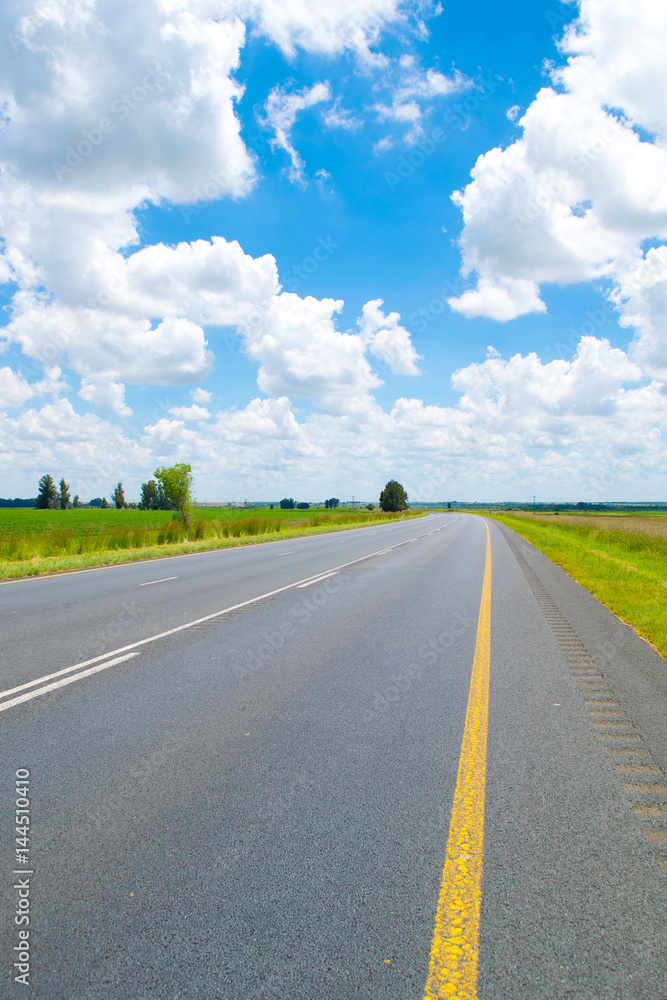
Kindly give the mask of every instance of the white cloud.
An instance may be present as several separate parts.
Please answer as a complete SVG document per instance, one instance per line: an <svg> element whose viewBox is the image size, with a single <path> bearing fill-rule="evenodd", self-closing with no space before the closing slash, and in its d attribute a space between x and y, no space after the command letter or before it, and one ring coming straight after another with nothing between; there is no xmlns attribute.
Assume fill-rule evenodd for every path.
<svg viewBox="0 0 667 1000"><path fill-rule="evenodd" d="M323 123L326 127L331 129L338 128L348 131L357 131L363 127L363 120L357 117L348 109L342 107L338 98L334 103L333 107L326 112L323 117Z"/></svg>
<svg viewBox="0 0 667 1000"><path fill-rule="evenodd" d="M580 14L578 21L567 28L562 47L569 58L567 67L556 75L571 91L590 94L600 105L623 109L632 121L648 130L657 132L663 139L667 137L667 111L663 97L665 79L664 40L667 34L667 9L661 0L639 0L630 7L624 0L579 0Z"/></svg>
<svg viewBox="0 0 667 1000"><path fill-rule="evenodd" d="M110 287L109 307L136 317L173 315L190 318L201 324L235 325L267 303L278 290L278 276L274 257L267 255L256 259L244 253L236 241L227 241L220 237L213 237L211 241L199 240L170 247L160 243L144 248L125 258L116 256L115 281Z"/></svg>
<svg viewBox="0 0 667 1000"><path fill-rule="evenodd" d="M196 481L197 494L200 498L219 499L266 497L281 479L281 468L294 465L304 458L322 454L322 445L310 445L305 429L298 423L288 398L253 399L241 410L234 409L218 413L215 424L197 428L196 432L188 429L183 421L162 419L145 428L142 441L154 455L162 455L166 461L172 456L192 463Z"/></svg>
<svg viewBox="0 0 667 1000"><path fill-rule="evenodd" d="M405 26L408 22L404 4L399 0L339 0L335 3L313 3L308 0L292 0L288 3L277 3L273 0L232 0L232 9L239 11L240 16L250 16L259 23L260 30L273 40L286 54L293 57L297 46L311 52L329 55L350 50L363 62L370 66L383 65L384 58L371 50L386 29L398 25ZM435 14L435 5L427 4L431 9Z"/></svg>
<svg viewBox="0 0 667 1000"><path fill-rule="evenodd" d="M1 30L15 39L16 58L7 61L0 82L0 91L12 126L3 135L4 178L57 192L122 190L139 183L146 185L149 198L194 201L193 191L206 180L210 163L226 176L223 193L242 194L253 181L253 166L240 138L234 105L243 92L233 79L245 33L239 20L217 20L185 11L166 13L164 8L122 0L110 11L76 0L67 9L66 18L59 4L45 4L38 20L28 17L17 22L13 9L5 8ZM124 32L115 30L120 21Z"/></svg>
<svg viewBox="0 0 667 1000"><path fill-rule="evenodd" d="M50 396L55 399L70 389L62 374L61 368L55 365L45 365L42 379L36 382L30 383L19 373L15 372L8 366L0 367L0 409L15 409L21 407L24 402L37 395Z"/></svg>
<svg viewBox="0 0 667 1000"><path fill-rule="evenodd" d="M601 278L612 282L626 324L634 323L640 331L641 348L655 369L657 343L661 338L660 295L632 294L628 287L642 269L650 269L655 288L656 258L649 262L641 247L644 240L667 240L667 190L663 179L667 172L667 114L660 96L667 86L667 68L660 40L667 27L667 9L656 0L641 0L630 9L622 0L580 0L580 19L567 30L563 44L569 62L552 74L559 89L543 87L520 120L523 136L505 149L494 148L479 158L472 172L472 183L453 196L463 213L464 227L461 239L465 274L476 273L476 285L449 303L461 313L506 320L544 307L538 287L546 282L569 283ZM653 133L653 138L636 134L635 125ZM667 277L660 262L661 282Z"/></svg>
<svg viewBox="0 0 667 1000"><path fill-rule="evenodd" d="M395 312L385 316L380 308L382 299L367 304L359 321L359 333L338 331L334 320L344 303L331 299L302 298L292 293L282 293L272 297L263 310L248 321L239 323L247 354L260 365L257 380L259 388L269 396L304 397L315 399L320 412L344 413L367 409L371 404L371 392L383 383L372 368L367 355L375 356L398 374L416 374L418 355L412 345L409 332L399 324L400 316Z"/></svg>
<svg viewBox="0 0 667 1000"><path fill-rule="evenodd" d="M212 393L200 387L198 387L191 392L192 397L195 404L206 404L212 400Z"/></svg>
<svg viewBox="0 0 667 1000"><path fill-rule="evenodd" d="M644 258L628 268L619 276L618 285L612 296L620 312L620 325L634 328L636 334L631 353L651 377L667 383L667 247L662 246L648 250Z"/></svg>
<svg viewBox="0 0 667 1000"><path fill-rule="evenodd" d="M72 494L78 493L85 499L110 493L117 480L137 482L137 488L147 469L154 468L153 457L145 447L117 426L92 414L79 415L68 400L61 399L37 409L28 409L14 418L0 414L0 450L4 456L6 482L17 465L22 471L18 495L34 495L39 477L50 470L54 478L64 474L71 487Z"/></svg>
<svg viewBox="0 0 667 1000"><path fill-rule="evenodd" d="M605 417L603 425L594 428L597 435L607 426L606 421L618 414L618 402L624 395L623 384L641 382L642 370L620 349L612 348L608 341L588 336L582 338L573 361L557 360L544 364L535 353L524 356L518 354L506 361L500 356L492 356L480 364L472 364L454 373L452 383L462 394L461 409L482 419L491 427L502 427L505 434L516 431L533 437L524 442L555 446L562 440L569 444L571 437L584 437L588 430L581 426L581 418Z"/></svg>
<svg viewBox="0 0 667 1000"><path fill-rule="evenodd" d="M211 416L210 411L204 407L197 405L193 405L188 407L183 406L170 408L169 412L175 416L178 420L185 421L201 421L208 420Z"/></svg>
<svg viewBox="0 0 667 1000"><path fill-rule="evenodd" d="M8 283L12 280L13 274L9 259L2 253L0 253L0 284L4 284Z"/></svg>
<svg viewBox="0 0 667 1000"><path fill-rule="evenodd" d="M266 122L275 135L271 145L282 149L289 155L291 165L287 174L293 183L304 184L304 163L291 141L291 131L297 118L303 111L323 102L329 102L332 98L331 90L328 82L315 84L300 91L290 93L283 87L273 87L265 104Z"/></svg>
<svg viewBox="0 0 667 1000"><path fill-rule="evenodd" d="M352 0L336 5L314 5L299 0L283 6L264 0L240 0L222 5L192 0L187 9L167 1L155 6L120 0L111 11L76 0L66 8L57 1L34 10L26 5L24 18L8 7L0 17L0 34L10 40L15 55L0 66L0 101L11 124L3 133L0 209L6 248L0 263L0 281L13 275L24 288L44 285L65 304L73 304L82 287L104 293L117 265L116 252L138 241L133 211L143 202L165 199L186 204L247 193L254 181L254 165L242 142L234 107L243 90L234 78L245 37L244 17L250 19L288 53L299 47L329 55L351 49L364 59L388 26L405 25L408 17L397 0ZM303 167L289 136L295 117L311 103L325 99L328 85L320 84L305 95L274 95L271 109L279 142L291 156L293 177L299 178ZM357 128L357 120L335 103L326 116L329 127ZM122 38L115 29L122 22Z"/></svg>
<svg viewBox="0 0 667 1000"><path fill-rule="evenodd" d="M236 14L249 17L287 52L300 45L313 52L353 51L372 63L370 49L388 25L407 25L407 16L395 0L369 0L328 7L295 2L288 7L262 3L240 3L219 11L213 3L193 1L186 10L166 1L152 8L122 0L110 23L106 11L77 0L66 12L58 2L18 22L6 10L4 28L14 32L17 58L0 69L0 86L10 121L0 177L0 206L5 244L1 277L11 275L18 285L11 321L1 335L39 363L68 363L81 378L80 398L128 417L123 383L159 385L190 383L208 374L214 361L202 325L242 329L250 353L261 361L261 386L293 386L296 393L308 393L320 383L336 398L379 385L357 336L336 332L330 304L280 299L275 260L269 256L253 260L235 243L216 238L169 247L159 244L128 252L138 241L136 207L163 199L188 202L246 193L254 180L253 164L242 144L234 107L243 90L234 78L246 30ZM327 105L327 127L357 128L359 123L332 100L328 83L293 93L275 87L267 103L267 115L279 145L290 155L292 179L303 178L303 164L291 141L291 130L299 114L318 105ZM337 362L324 373L310 344L297 359L291 342L307 340L306 318L315 312L318 337L333 348ZM119 17L125 26L122 43L114 28ZM442 89L436 74L429 87Z"/></svg>
<svg viewBox="0 0 667 1000"><path fill-rule="evenodd" d="M82 399L93 404L109 408L120 417L130 416L132 412L125 402L125 388L122 383L110 381L100 383L84 378L78 394Z"/></svg>
<svg viewBox="0 0 667 1000"><path fill-rule="evenodd" d="M65 355L78 373L88 380L84 398L93 398L89 382L99 387L109 382L125 382L154 385L181 384L198 380L210 370L213 361L202 328L188 319L168 316L153 329L148 318L139 319L100 310L63 308L43 303L35 297L25 296L19 298L19 307L13 320L3 331L8 338L19 343L24 353L39 360L51 347L60 362ZM122 406L112 389L104 405L111 405L111 397Z"/></svg>
<svg viewBox="0 0 667 1000"><path fill-rule="evenodd" d="M397 89L397 99L403 99L414 96L425 98L444 97L470 89L474 85L471 80L457 70L449 77L429 67L425 73L420 72L411 62L409 70Z"/></svg>
<svg viewBox="0 0 667 1000"><path fill-rule="evenodd" d="M374 152L377 154L381 154L393 148L396 144L395 140L388 136L384 137L374 144Z"/></svg>
<svg viewBox="0 0 667 1000"><path fill-rule="evenodd" d="M361 405L369 392L381 384L365 356L365 348L360 336L337 331L333 317L343 307L343 302L330 299L318 300L310 296L302 298L292 293L284 293L274 299L264 315L262 323L255 327L246 327L244 331L247 351L250 357L259 363L258 386L269 396L302 396L316 398L322 408L336 410Z"/></svg>
<svg viewBox="0 0 667 1000"><path fill-rule="evenodd" d="M65 359L84 378L80 398L112 408L119 416L128 416L121 383L163 385L192 383L208 373L214 362L201 324L237 329L249 356L259 364L258 386L270 396L294 395L316 398L325 410L364 406L369 393L382 383L370 365L367 353L381 360L398 373L415 374L418 356L397 313L383 316L380 299L365 306L360 333L338 331L334 320L343 303L281 292L274 258L269 255L255 259L244 253L237 243L217 238L169 247L157 243L128 256L105 257L114 264L107 278L109 294L96 308L77 309L43 301L39 295L23 293L17 297L15 316L4 331L7 339L19 344L25 354L38 359L48 354L61 364ZM210 401L207 394L194 399L195 404ZM209 337L214 348L217 336L214 330Z"/></svg>
<svg viewBox="0 0 667 1000"><path fill-rule="evenodd" d="M5 409L11 409L21 406L24 402L35 394L35 390L20 374L13 372L11 368L7 366L3 366L0 370L0 408Z"/></svg>
<svg viewBox="0 0 667 1000"><path fill-rule="evenodd" d="M380 104L376 105L377 116L379 121L393 120L400 123L413 122L421 118L422 114L420 106L414 101L406 102L396 101L390 106Z"/></svg>
<svg viewBox="0 0 667 1000"><path fill-rule="evenodd" d="M70 391L70 387L62 373L60 366L47 364L44 369L43 378L38 382L33 384L32 387L36 393L50 397L54 400Z"/></svg>
<svg viewBox="0 0 667 1000"><path fill-rule="evenodd" d="M2 332L6 339L19 343L24 353L37 360L63 361L64 357L87 381L84 398L93 400L91 383L95 383L96 400L125 413L120 395L102 401L99 387L110 382L178 384L199 379L209 371L214 360L200 324L232 326L262 322L263 310L279 290L275 260L269 256L254 259L244 253L237 243L215 238L169 247L158 243L126 256L100 247L98 259L88 259L86 268L53 276L49 265L49 285L59 285L60 298L74 302L84 299L90 307L64 306L33 293L18 293L14 303L14 317ZM159 319L154 325L149 317Z"/></svg>
<svg viewBox="0 0 667 1000"><path fill-rule="evenodd" d="M358 323L362 340L371 354L388 364L393 373L411 375L419 374L417 363L420 357L412 344L409 332L403 327L399 325L400 315L394 311L385 317L380 307L384 304L382 298L365 303Z"/></svg>
<svg viewBox="0 0 667 1000"><path fill-rule="evenodd" d="M473 86L473 82L457 70L450 77L430 68L423 72L412 55L404 55L399 61L395 79L387 78L384 82L384 87L389 90L391 102L377 102L374 107L378 121L382 122L389 121L412 126L402 135L402 140L411 146L423 136L422 120L428 116L432 109L434 100L467 90ZM386 138L375 145L376 152L380 152L389 147ZM380 89L381 84L377 84L375 89Z"/></svg>
<svg viewBox="0 0 667 1000"><path fill-rule="evenodd" d="M512 498L539 492L546 498L597 500L637 494L649 479L661 476L667 455L661 436L667 429L667 396L656 383L644 383L641 369L629 355L601 339L584 337L573 360L544 363L534 354L505 359L491 349L486 361L459 369L452 378L460 402L450 406L426 405L419 399L399 398L388 413L373 400L363 379L361 335L332 335L331 317L337 304L286 298L278 307L284 327L291 333L300 310L303 328L314 321L324 342L338 354L330 363L358 396L339 395L338 404L301 418L286 394L252 400L245 408L217 411L214 421L187 426L209 411L203 407L170 407L170 412L151 424L124 431L93 415L79 416L66 399L10 417L0 415L0 446L8 469L21 468L28 484L12 492L28 494L46 469L63 470L74 491L86 496L107 494L118 478L126 484L126 496L132 496L157 464L182 460L192 462L200 499L266 498L323 492L331 479L371 498L391 473L403 481L413 499ZM297 328L293 354L285 343L286 358L260 343L266 378L276 390L291 378L290 390L336 393L335 376L327 386L321 363L307 357L303 369L298 367L300 336ZM381 310L377 301L367 305L366 317Z"/></svg>
<svg viewBox="0 0 667 1000"><path fill-rule="evenodd" d="M449 305L456 311L469 317L484 316L500 321L508 321L528 312L546 312L546 307L539 297L539 288L535 282L527 280L506 278L502 282L480 276L476 289L467 291L458 297L449 299Z"/></svg>
<svg viewBox="0 0 667 1000"><path fill-rule="evenodd" d="M288 488L290 495L313 489L311 483L348 482L373 491L386 481L388 468L403 481L414 499L451 499L464 490L466 497L522 498L522 491L567 499L601 500L616 497L661 471L667 452L659 437L667 427L667 398L655 383L642 384L640 368L624 352L597 338L585 337L572 361L543 362L534 354L505 359L493 351L487 361L457 370L452 380L461 400L454 406L425 405L420 399L400 398L388 413L368 397L362 407L328 412L317 411L300 422L287 396L252 401L244 410L221 411L209 436L193 436L181 421L160 421L149 430L146 440L172 454L196 454L195 471L210 498L221 498L219 483L224 482L230 496L275 498Z"/></svg>
<svg viewBox="0 0 667 1000"><path fill-rule="evenodd" d="M254 180L254 167L242 141L234 107L243 89L233 80L246 30L238 19L221 19L213 8L186 11L122 0L110 10L76 0L66 8L55 1L22 18L6 7L0 15L0 34L9 38L15 55L0 66L0 100L8 120L0 156L0 214L4 244L0 278L10 277L18 284L11 323L1 332L41 364L67 358L84 380L82 398L109 406L119 415L127 415L120 382L177 383L201 378L213 363L201 328L187 313L194 300L205 317L215 268L218 288L224 284L224 268L243 255L238 246L190 245L168 251L160 245L126 257L127 250L139 241L135 211L140 205L165 199L186 202L246 194ZM171 262L182 269L171 275L171 306L163 310L159 274L153 269ZM225 297L221 292L214 302L219 315L224 313Z"/></svg>
<svg viewBox="0 0 667 1000"><path fill-rule="evenodd" d="M224 442L242 448L248 448L259 440L266 441L270 449L274 449L278 444L290 444L294 447L303 435L293 412L290 400L286 397L267 399L252 399L244 409L219 413L216 429ZM247 461L251 463L253 459L247 454Z"/></svg>

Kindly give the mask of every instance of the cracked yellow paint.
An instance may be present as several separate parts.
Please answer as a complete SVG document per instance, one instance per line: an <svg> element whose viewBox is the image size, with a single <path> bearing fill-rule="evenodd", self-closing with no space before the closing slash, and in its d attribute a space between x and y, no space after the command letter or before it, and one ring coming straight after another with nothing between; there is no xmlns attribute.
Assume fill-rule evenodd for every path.
<svg viewBox="0 0 667 1000"><path fill-rule="evenodd" d="M448 997L457 1000L477 1000L477 985L482 874L490 661L491 551L489 528L485 524L487 533L485 569L470 690L456 787L450 823L449 835L431 951L429 972L423 1000L443 1000Z"/></svg>

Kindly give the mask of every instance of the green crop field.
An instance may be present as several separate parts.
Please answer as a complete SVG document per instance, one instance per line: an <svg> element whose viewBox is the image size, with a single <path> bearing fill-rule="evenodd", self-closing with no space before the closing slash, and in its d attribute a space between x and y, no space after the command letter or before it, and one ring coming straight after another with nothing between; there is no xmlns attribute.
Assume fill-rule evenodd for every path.
<svg viewBox="0 0 667 1000"><path fill-rule="evenodd" d="M79 533L107 531L119 526L127 525L147 527L155 527L172 519L173 513L166 511L118 510L114 509L84 508L61 510L39 510L31 508L0 508L0 537L3 541L10 536L35 536L48 534L58 530L67 529Z"/></svg>
<svg viewBox="0 0 667 1000"><path fill-rule="evenodd" d="M395 519L402 515L348 508L326 511L321 508L306 510L271 508L201 508L195 509L187 534L172 512L89 508L62 510L38 510L30 508L0 508L0 579L4 579L184 553L201 550L349 528ZM422 511L408 511L407 516L420 515Z"/></svg>
<svg viewBox="0 0 667 1000"><path fill-rule="evenodd" d="M78 534L83 533L107 532L119 527L129 527L158 528L174 518L173 512L130 509L103 509L86 507L66 510L39 510L32 508L0 508L0 538L13 533L19 535L42 535L65 528ZM195 518L222 522L240 520L256 514L277 520L302 520L311 516L309 511L262 508L202 508L195 508ZM340 513L346 513L348 509L343 509Z"/></svg>
<svg viewBox="0 0 667 1000"><path fill-rule="evenodd" d="M617 514L571 515L550 516L512 513L492 516L525 538L594 595L620 618L656 647L663 657L667 657L667 517L654 514L623 516Z"/></svg>

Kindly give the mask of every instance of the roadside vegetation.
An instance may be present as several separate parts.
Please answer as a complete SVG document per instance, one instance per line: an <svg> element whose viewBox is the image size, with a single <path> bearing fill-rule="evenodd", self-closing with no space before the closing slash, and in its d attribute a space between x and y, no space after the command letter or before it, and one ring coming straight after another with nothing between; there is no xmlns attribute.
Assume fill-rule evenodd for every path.
<svg viewBox="0 0 667 1000"><path fill-rule="evenodd" d="M420 516L424 511L412 510L400 514L339 507L318 514L316 507L309 510L272 508L190 508L186 522L175 511L103 508L36 509L12 507L0 508L0 580L166 556L347 529L396 519L401 516Z"/></svg>
<svg viewBox="0 0 667 1000"><path fill-rule="evenodd" d="M563 515L540 516L527 513L498 514L490 511L488 515L503 523L526 539L589 591L620 618L656 647L663 657L667 657L667 516L655 514L625 516L617 514Z"/></svg>

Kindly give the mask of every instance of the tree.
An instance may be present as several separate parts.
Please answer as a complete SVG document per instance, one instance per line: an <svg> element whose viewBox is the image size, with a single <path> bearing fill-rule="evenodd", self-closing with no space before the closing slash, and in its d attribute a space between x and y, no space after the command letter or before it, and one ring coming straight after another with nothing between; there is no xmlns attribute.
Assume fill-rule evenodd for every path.
<svg viewBox="0 0 667 1000"><path fill-rule="evenodd" d="M112 500L114 501L116 509L123 509L126 505L124 494L123 486L122 482L118 482L116 487L112 494Z"/></svg>
<svg viewBox="0 0 667 1000"><path fill-rule="evenodd" d="M170 467L160 467L153 473L163 489L166 499L172 503L187 530L192 511L193 498L193 478L191 474L191 464L178 463Z"/></svg>
<svg viewBox="0 0 667 1000"><path fill-rule="evenodd" d="M69 490L69 486L62 477L59 484L60 489L59 502L60 509L67 509L71 499L71 496Z"/></svg>
<svg viewBox="0 0 667 1000"><path fill-rule="evenodd" d="M151 480L141 485L141 497L139 505L140 509L149 510L157 509L158 489L156 480Z"/></svg>
<svg viewBox="0 0 667 1000"><path fill-rule="evenodd" d="M280 502L280 507L283 509L293 509L297 506L293 498L283 498Z"/></svg>
<svg viewBox="0 0 667 1000"><path fill-rule="evenodd" d="M384 511L396 512L407 509L407 503L408 497L402 485L395 480L390 480L380 494L379 503L380 508Z"/></svg>
<svg viewBox="0 0 667 1000"><path fill-rule="evenodd" d="M371 503L370 503L366 505L366 509L370 511L374 510L374 505Z"/></svg>
<svg viewBox="0 0 667 1000"><path fill-rule="evenodd" d="M101 509L108 509L109 505L107 500L105 496L102 498Z"/></svg>
<svg viewBox="0 0 667 1000"><path fill-rule="evenodd" d="M54 481L50 475L43 475L39 481L38 490L38 495L34 503L35 508L42 509L54 509L58 507L59 503L59 494Z"/></svg>
<svg viewBox="0 0 667 1000"><path fill-rule="evenodd" d="M300 502L296 504L296 508L298 509L305 510L309 509L310 505L309 503L304 502Z"/></svg>
<svg viewBox="0 0 667 1000"><path fill-rule="evenodd" d="M173 510L175 505L166 495L162 482L158 482L154 479L150 479L147 483L143 483L141 487L141 499L139 503L139 509L150 510Z"/></svg>
<svg viewBox="0 0 667 1000"><path fill-rule="evenodd" d="M338 506L340 502L338 498L332 498L325 500L325 508L327 509L334 508Z"/></svg>
<svg viewBox="0 0 667 1000"><path fill-rule="evenodd" d="M73 503L73 508L77 508L82 505L80 503L80 498L78 494L74 496Z"/></svg>

